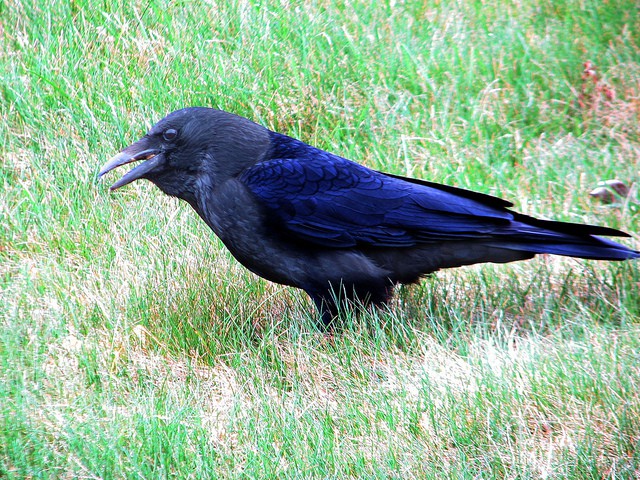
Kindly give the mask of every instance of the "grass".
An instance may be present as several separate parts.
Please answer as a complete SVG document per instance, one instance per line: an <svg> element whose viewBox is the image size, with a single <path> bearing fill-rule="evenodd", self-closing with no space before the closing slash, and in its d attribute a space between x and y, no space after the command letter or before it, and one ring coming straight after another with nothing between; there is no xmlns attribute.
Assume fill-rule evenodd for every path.
<svg viewBox="0 0 640 480"><path fill-rule="evenodd" d="M638 215L634 197L606 207L587 195L601 181L618 178L630 185L637 180L640 154L640 12L632 1L357 2L353 1L270 2L51 2L0 1L0 322L0 478L611 478L636 478L640 473L640 313L638 265L544 257L512 265L485 265L443 272L415 286L401 288L390 309L346 320L341 331L326 337L315 328L313 307L302 293L262 281L239 266L190 209L140 181L113 195L94 181L98 166L168 112L190 104L223 108L375 168L461 186L511 199L519 211L554 219L602 224L633 232L626 244L637 246Z"/></svg>

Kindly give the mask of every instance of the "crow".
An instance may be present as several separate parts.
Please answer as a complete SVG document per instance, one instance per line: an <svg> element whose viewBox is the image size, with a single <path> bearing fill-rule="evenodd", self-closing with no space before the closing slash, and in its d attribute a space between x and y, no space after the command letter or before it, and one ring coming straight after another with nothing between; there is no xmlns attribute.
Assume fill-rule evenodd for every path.
<svg viewBox="0 0 640 480"><path fill-rule="evenodd" d="M109 188L115 190L141 178L151 181L166 194L187 201L242 265L266 280L303 289L317 306L324 328L329 327L344 306L385 305L397 284L411 284L440 269L486 262L503 263L529 259L540 253L601 260L626 260L640 257L640 252L599 236L630 236L622 231L598 226L542 220L509 210L513 203L489 195L427 181L380 172L273 131L240 116L213 108L191 107L174 111L154 125L148 133L106 162L98 174L98 178L123 165L142 160Z"/></svg>

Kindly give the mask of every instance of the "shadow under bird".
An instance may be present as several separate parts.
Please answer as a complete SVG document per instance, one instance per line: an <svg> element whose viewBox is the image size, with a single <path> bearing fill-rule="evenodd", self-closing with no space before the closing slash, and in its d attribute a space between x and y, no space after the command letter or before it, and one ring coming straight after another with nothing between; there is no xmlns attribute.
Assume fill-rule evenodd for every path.
<svg viewBox="0 0 640 480"><path fill-rule="evenodd" d="M440 184L379 172L273 131L237 115L210 108L196 107L177 110L155 124L146 135L117 154L100 169L99 177L122 165L142 161L111 186L112 191L141 178L151 181L165 193L188 202L242 265L256 274L274 282L303 289L315 303L325 326L329 326L344 304L381 305L388 301L396 284L411 284L428 274L441 269L486 262L504 263L532 258L535 254L551 254L599 260L626 260L640 257L640 252L599 236L630 236L624 232L606 227L541 220L508 210L512 203L492 196Z"/></svg>

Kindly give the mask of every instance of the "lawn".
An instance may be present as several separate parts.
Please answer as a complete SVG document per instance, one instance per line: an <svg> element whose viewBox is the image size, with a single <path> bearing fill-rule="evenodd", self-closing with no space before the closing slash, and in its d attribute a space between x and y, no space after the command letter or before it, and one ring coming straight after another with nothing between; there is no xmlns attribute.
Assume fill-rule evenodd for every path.
<svg viewBox="0 0 640 480"><path fill-rule="evenodd" d="M607 263L545 256L510 265L482 265L441 272L413 286L400 288L388 309L342 320L341 328L328 336L317 329L314 307L302 292L263 281L240 266L188 206L165 196L149 182L137 182L113 193L95 178L100 165L170 111L194 104L224 109L376 169L476 190L511 200L516 210L543 218L605 225L630 232L625 244L639 249L637 180L640 173L640 10L632 0L406 1L239 1L113 2L0 0L0 478L488 478L626 479L640 476L640 262ZM632 187L629 195L606 204L588 193L601 183L614 178Z"/></svg>

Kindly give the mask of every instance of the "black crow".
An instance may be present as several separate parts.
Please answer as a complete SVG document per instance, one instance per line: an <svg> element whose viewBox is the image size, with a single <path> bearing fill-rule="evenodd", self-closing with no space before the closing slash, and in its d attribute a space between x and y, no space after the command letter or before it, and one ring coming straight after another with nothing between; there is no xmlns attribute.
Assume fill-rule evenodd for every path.
<svg viewBox="0 0 640 480"><path fill-rule="evenodd" d="M626 260L640 257L640 252L595 235L630 236L623 232L605 227L541 220L508 210L512 204L496 197L431 182L379 172L268 129L242 117L212 108L194 107L175 111L154 125L146 135L117 154L102 167L99 176L127 163L143 161L111 186L112 191L141 178L151 181L167 194L187 201L242 265L263 278L305 290L319 309L324 325L329 326L344 303L384 305L396 284L410 284L439 269L485 262L503 263L532 258L535 254L552 254L600 260Z"/></svg>

